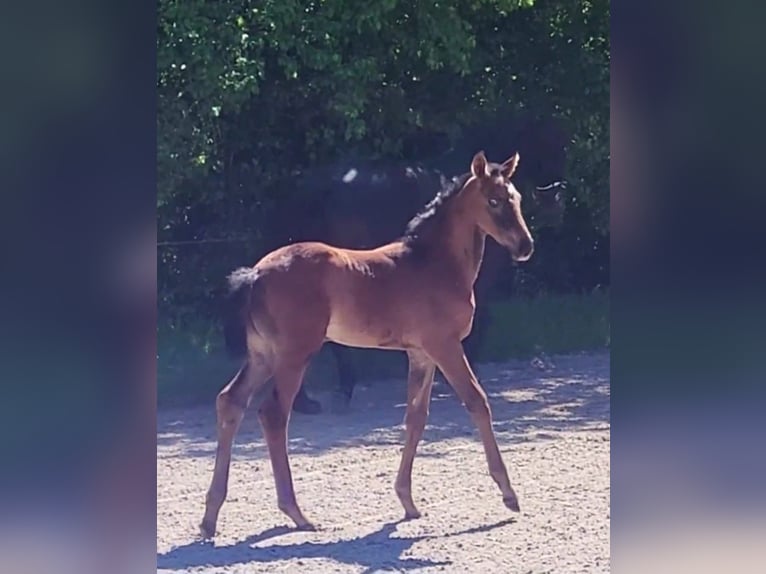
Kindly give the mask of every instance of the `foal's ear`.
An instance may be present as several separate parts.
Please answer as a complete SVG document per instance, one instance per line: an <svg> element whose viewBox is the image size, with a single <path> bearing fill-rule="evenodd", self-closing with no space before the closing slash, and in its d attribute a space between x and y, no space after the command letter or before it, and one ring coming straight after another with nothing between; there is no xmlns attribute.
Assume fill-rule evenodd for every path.
<svg viewBox="0 0 766 574"><path fill-rule="evenodd" d="M484 151L478 151L473 158L471 164L471 172L474 177L479 178L487 177L489 175L488 164L487 160L485 156Z"/></svg>
<svg viewBox="0 0 766 574"><path fill-rule="evenodd" d="M520 156L517 151L512 157L507 160L500 166L501 172L505 178L510 178L516 170L520 160Z"/></svg>

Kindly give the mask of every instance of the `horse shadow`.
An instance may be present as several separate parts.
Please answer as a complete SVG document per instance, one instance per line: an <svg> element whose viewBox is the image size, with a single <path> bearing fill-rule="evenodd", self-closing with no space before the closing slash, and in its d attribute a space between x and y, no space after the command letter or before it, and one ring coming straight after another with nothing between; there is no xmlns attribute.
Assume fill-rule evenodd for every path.
<svg viewBox="0 0 766 574"><path fill-rule="evenodd" d="M416 543L435 538L448 538L468 534L483 533L515 523L515 518L507 518L498 522L443 535L421 535L409 537L392 537L402 520L385 523L379 529L364 536L325 542L313 542L307 541L292 545L275 544L261 547L261 543L297 531L293 528L282 526L272 528L232 545L216 547L211 541L198 541L174 548L168 552L157 556L157 569L181 570L185 571L200 567L229 568L233 566L254 563L268 563L286 560L307 560L319 558L328 558L345 564L365 567L363 574L371 574L380 570L411 571L429 567L448 566L453 563L448 560L436 560L401 556Z"/></svg>

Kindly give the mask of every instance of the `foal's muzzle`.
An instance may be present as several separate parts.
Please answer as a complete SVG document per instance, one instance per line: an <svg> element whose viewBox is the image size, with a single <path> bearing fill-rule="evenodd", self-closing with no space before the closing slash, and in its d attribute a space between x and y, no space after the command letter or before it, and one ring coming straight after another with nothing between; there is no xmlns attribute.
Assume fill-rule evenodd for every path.
<svg viewBox="0 0 766 574"><path fill-rule="evenodd" d="M512 256L515 261L523 262L529 260L534 251L534 242L531 237L523 237L512 250Z"/></svg>

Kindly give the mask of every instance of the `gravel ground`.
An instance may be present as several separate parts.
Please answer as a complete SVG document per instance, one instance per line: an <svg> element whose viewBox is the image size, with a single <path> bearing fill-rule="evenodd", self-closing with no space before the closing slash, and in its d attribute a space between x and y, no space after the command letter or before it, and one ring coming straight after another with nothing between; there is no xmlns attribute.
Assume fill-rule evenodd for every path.
<svg viewBox="0 0 766 574"><path fill-rule="evenodd" d="M204 497L212 474L215 446L214 406L158 413L157 510L158 572L304 572L311 573L434 572L519 574L610 572L610 463L609 356L607 352L477 366L477 372L490 398L498 441L523 512L514 515L503 506L500 493L488 474L481 444L469 416L447 385L436 382L429 421L413 470L413 496L424 517L406 523L393 487L400 456L406 391L404 380L381 381L358 389L349 414L293 415L290 427L290 451L296 494L304 514L320 528L316 533L291 530L291 522L278 511L268 456L254 412L248 413L235 442L228 497L222 508L215 542L200 542L197 527L204 509Z"/></svg>

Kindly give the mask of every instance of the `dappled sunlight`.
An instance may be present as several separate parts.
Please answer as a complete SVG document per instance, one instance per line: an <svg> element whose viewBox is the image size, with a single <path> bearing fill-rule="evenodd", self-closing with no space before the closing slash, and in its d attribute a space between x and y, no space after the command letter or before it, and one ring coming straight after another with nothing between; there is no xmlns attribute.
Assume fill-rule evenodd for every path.
<svg viewBox="0 0 766 574"><path fill-rule="evenodd" d="M608 353L556 357L553 365L541 371L534 363L520 361L479 365L476 370L487 393L493 413L494 425L500 441L525 441L548 432L608 427L610 394ZM401 446L407 384L402 379L359 385L348 414L292 415L289 432L289 451L296 456L317 456L326 451L359 447ZM201 407L184 411L169 411L159 417L158 457L198 456L213 457L215 453L215 417L213 408ZM435 382L429 418L424 437L424 442L469 436L476 432L472 421L450 387L442 382ZM268 457L255 412L251 409L246 415L234 446L234 458ZM330 400L320 393L319 400Z"/></svg>

